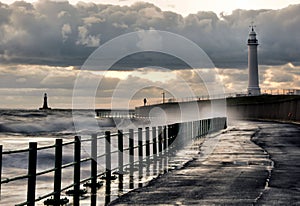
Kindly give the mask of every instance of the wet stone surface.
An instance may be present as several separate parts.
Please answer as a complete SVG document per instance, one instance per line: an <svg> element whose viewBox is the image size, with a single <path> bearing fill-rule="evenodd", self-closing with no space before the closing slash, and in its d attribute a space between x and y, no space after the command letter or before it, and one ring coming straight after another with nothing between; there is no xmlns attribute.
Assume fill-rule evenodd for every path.
<svg viewBox="0 0 300 206"><path fill-rule="evenodd" d="M213 153L207 158L203 160L199 158L188 164L185 168L178 170L174 170L149 183L147 186L135 190L128 193L111 203L111 205L126 205L130 204L141 205L244 205L300 205L300 126L289 124L258 122L243 122L239 121L232 123L227 132L218 136L219 140Z"/></svg>
<svg viewBox="0 0 300 206"><path fill-rule="evenodd" d="M263 148L269 153L270 157L274 162L274 167L272 170L270 178L269 183L260 199L258 201L258 205L300 205L300 126L289 124L284 124L266 123L264 124L260 124L261 129L258 133L253 139L253 141Z"/></svg>

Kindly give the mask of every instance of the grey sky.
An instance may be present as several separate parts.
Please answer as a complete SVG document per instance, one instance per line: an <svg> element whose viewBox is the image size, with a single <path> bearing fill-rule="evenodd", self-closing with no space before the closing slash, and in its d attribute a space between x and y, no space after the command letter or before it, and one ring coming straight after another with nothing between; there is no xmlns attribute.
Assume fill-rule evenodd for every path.
<svg viewBox="0 0 300 206"><path fill-rule="evenodd" d="M65 2L58 2L40 1L34 4L22 2L16 2L10 5L2 4L0 8L0 62L5 63L37 64L65 66L74 65L81 65L86 58L100 45L113 38L125 33L143 29L155 29L173 32L184 36L198 44L211 58L217 67L221 68L232 67L245 68L247 61L247 52L246 41L250 22L254 21L257 26L257 30L260 47L260 63L268 65L278 65L290 62L297 66L300 61L300 29L299 25L300 19L300 5L295 5L279 10L236 10L231 14L220 16L212 12L200 12L183 17L173 12L165 12L152 4L146 3L137 3L129 7L112 6L81 3L74 5Z"/></svg>
<svg viewBox="0 0 300 206"><path fill-rule="evenodd" d="M36 3L16 2L8 5L0 2L0 108L38 108L42 102L42 96L44 92L48 92L50 105L57 108L71 108L73 87L80 67L89 55L97 48L106 42L122 34L139 30L155 29L172 32L183 36L193 41L205 51L219 69L220 77L223 81L226 92L245 92L247 85L247 41L250 23L254 20L258 34L259 46L260 80L261 88L300 88L300 26L300 4L290 6L276 10L246 10L238 9L230 13L221 14L207 11L184 15L168 11L163 11L155 5L148 3L138 3L128 6L81 3L74 5L67 2L52 2L45 0ZM101 89L97 96L98 107L109 107L111 102L110 98L119 82L126 86L125 90L130 90L130 85L148 82L152 84L157 83L158 88L149 88L135 96L131 105L138 105L142 103L141 98L145 95L150 98L149 103L159 100L161 95L160 88L172 86L184 93L184 88L179 84L173 84L182 77L193 87L198 95L205 94L200 82L190 70L176 70L186 66L165 56L161 55L144 56L140 54L121 61L114 67L115 71L108 72L101 85ZM155 62L166 62L161 66L174 70L170 73L156 72L143 69L135 74L127 70L133 67L142 67ZM83 77L88 81L96 81L102 74L93 73L93 71L86 71ZM171 74L171 79L167 78Z"/></svg>

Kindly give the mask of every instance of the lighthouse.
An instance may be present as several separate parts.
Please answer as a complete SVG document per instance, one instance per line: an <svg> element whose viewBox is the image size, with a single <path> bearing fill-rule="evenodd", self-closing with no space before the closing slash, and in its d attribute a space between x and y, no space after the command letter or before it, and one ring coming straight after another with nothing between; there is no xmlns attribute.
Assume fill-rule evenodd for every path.
<svg viewBox="0 0 300 206"><path fill-rule="evenodd" d="M256 34L254 30L254 26L252 24L251 26L251 30L249 34L248 44L248 67L249 71L248 80L248 95L251 96L255 96L260 95L259 80L258 72L258 68L257 51L258 41L256 38Z"/></svg>
<svg viewBox="0 0 300 206"><path fill-rule="evenodd" d="M43 107L39 108L39 110L52 110L50 109L52 108L48 107L47 98L47 93L45 93L44 96Z"/></svg>

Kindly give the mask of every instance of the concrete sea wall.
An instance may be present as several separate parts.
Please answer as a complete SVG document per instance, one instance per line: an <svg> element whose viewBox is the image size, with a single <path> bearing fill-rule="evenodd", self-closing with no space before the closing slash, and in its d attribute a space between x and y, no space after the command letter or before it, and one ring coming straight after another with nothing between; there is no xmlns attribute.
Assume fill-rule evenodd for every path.
<svg viewBox="0 0 300 206"><path fill-rule="evenodd" d="M263 119L268 120L291 121L300 121L300 96L269 96L263 97L255 97L255 102L254 99L249 98L248 101L239 102L237 99L227 99L227 112L228 116L232 118L243 119Z"/></svg>
<svg viewBox="0 0 300 206"><path fill-rule="evenodd" d="M225 99L211 100L204 100L188 102L176 102L138 107L135 111L137 116L142 116L158 117L158 120L168 119L172 122L190 121L197 118L204 119L214 117L222 117L227 115L229 118L238 119L276 120L283 121L296 121L300 122L300 95L263 95L259 96L254 96L234 97Z"/></svg>
<svg viewBox="0 0 300 206"><path fill-rule="evenodd" d="M220 99L218 100L211 100L213 101L205 100L201 101L179 102L175 102L160 104L144 106L135 108L135 115L138 117L149 117L154 120L153 123L163 124L167 124L180 122L191 121L202 119L209 119L215 117L226 117L226 103L225 99Z"/></svg>

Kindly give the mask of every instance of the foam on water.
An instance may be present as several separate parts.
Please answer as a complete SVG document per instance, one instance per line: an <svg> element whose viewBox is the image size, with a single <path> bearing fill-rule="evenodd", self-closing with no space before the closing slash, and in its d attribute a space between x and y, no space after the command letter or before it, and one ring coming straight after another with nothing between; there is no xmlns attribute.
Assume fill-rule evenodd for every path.
<svg viewBox="0 0 300 206"><path fill-rule="evenodd" d="M73 119L72 110L53 110L49 111L29 110L0 110L0 134L2 137L9 136L49 136L54 137L66 135L75 135L75 131ZM99 126L94 124L95 122L94 116L91 116L91 112L81 111L75 112L80 115L80 124L84 125L85 131L78 131L76 132L98 131L102 129Z"/></svg>
<svg viewBox="0 0 300 206"><path fill-rule="evenodd" d="M11 133L20 135L24 134L25 135L38 135L41 133L53 133L61 132L72 129L73 124L72 123L72 116L65 111L61 112L51 111L52 112L34 111L30 110L26 111L22 110L9 110L5 111L0 111L0 133Z"/></svg>
<svg viewBox="0 0 300 206"><path fill-rule="evenodd" d="M28 142L38 142L38 147L55 144L55 138L62 138L64 142L71 141L73 140L74 136L83 133L87 134L94 129L99 131L109 129L107 128L102 128L97 125L97 128L92 128L93 124L89 123L95 120L91 112L81 111L76 111L76 113L80 115L80 120L85 127L87 131L76 131L74 126L72 110L53 110L49 111L29 110L0 110L0 145L3 145L3 150L7 151L19 149L28 149ZM3 155L2 168L2 180L20 175L27 175L28 153L23 151L22 153ZM26 199L26 181L18 180L18 181L7 183L2 185L0 205L11 205L19 203ZM54 148L38 151L37 158L37 171L43 171L54 167ZM49 193L52 190L53 174L38 176L37 189L37 196ZM63 152L63 165L73 161L73 145L65 146ZM63 172L64 178L63 184L71 184L72 171L66 168ZM83 152L82 157L86 156ZM88 165L85 169L89 169ZM13 190L13 195L11 195Z"/></svg>

